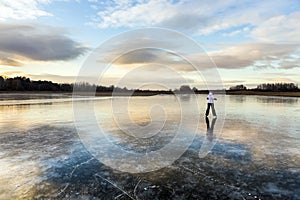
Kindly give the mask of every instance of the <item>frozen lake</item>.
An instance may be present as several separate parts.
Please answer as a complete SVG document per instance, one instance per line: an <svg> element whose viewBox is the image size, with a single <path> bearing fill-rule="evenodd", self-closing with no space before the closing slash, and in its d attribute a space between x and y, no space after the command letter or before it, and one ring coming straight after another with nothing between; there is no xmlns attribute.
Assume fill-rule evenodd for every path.
<svg viewBox="0 0 300 200"><path fill-rule="evenodd" d="M235 96L217 97L216 105L217 119L204 117L206 106L206 95L186 96L170 96L132 97L129 103L125 97L114 98L106 97L98 97L93 99L78 97L73 103L70 96L55 94L51 95L1 94L0 99L0 199L209 199L300 199L300 102L298 98L251 96ZM152 155L153 152L158 152L171 143L170 148L166 148L166 153ZM141 155L147 155L146 159L137 159ZM87 111L93 107L93 114ZM98 134L100 129L105 135Z"/></svg>

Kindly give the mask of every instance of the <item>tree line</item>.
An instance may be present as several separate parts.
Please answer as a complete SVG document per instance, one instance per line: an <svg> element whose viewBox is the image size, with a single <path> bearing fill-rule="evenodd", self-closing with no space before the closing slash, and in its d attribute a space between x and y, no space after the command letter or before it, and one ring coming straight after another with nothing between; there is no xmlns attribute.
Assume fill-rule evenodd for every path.
<svg viewBox="0 0 300 200"><path fill-rule="evenodd" d="M147 90L133 89L128 89L125 87L121 88L113 85L109 86L104 86L92 84L85 82L72 84L64 83L63 84L59 83L55 83L50 81L44 80L33 81L29 78L20 76L12 78L4 78L0 75L0 91L43 91L72 92L74 88L77 91L86 91L109 92L118 92L123 93L121 92L152 93L162 94L183 93L187 93L196 92L194 93L201 91L196 88L191 89L189 85L182 85L179 89L169 90L153 90L145 89Z"/></svg>
<svg viewBox="0 0 300 200"><path fill-rule="evenodd" d="M119 91L121 92L129 90L126 87L122 88L115 87L112 85L107 87L105 86L100 86L93 84L92 84L85 82L73 84L63 83L54 83L50 81L43 80L33 81L28 78L19 76L18 77L10 78L4 78L0 75L0 91L49 91L72 92L74 87L76 90L83 91L89 91L106 92Z"/></svg>
<svg viewBox="0 0 300 200"><path fill-rule="evenodd" d="M174 93L207 93L209 90L199 90L195 87L192 88L188 85L183 85L178 89L165 91L155 90L147 90L131 89L116 87L114 85L108 86L104 86L92 84L85 82L72 84L64 83L54 83L50 81L43 80L33 81L28 78L19 76L12 78L5 78L0 75L0 91L53 91L68 92L72 92L74 88L78 91L86 91L109 92L128 92L132 91L137 92L148 92L167 93L165 94ZM265 83L263 84L259 84L256 88L252 89L248 89L243 85L231 86L229 90L251 90L260 91L283 92L300 91L297 84L291 83Z"/></svg>
<svg viewBox="0 0 300 200"><path fill-rule="evenodd" d="M257 85L257 87L253 89L249 89L249 90L260 91L277 92L295 92L300 91L297 84L291 83L263 83L265 84L261 84ZM242 85L235 85L237 86L233 86L228 90L239 90L237 91L243 90L247 90L246 86Z"/></svg>
<svg viewBox="0 0 300 200"><path fill-rule="evenodd" d="M76 84L62 83L55 83L50 81L44 80L40 80L36 81L30 80L30 78L20 76L12 78L5 78L0 75L0 91L42 91L65 92L73 92L73 88L74 89L79 92L90 92L94 91L99 92L105 92L110 93L114 92L121 93L138 93L167 94L171 94L172 92L171 90L167 91L159 90L152 90L128 89L124 86L123 88L114 86L115 85L106 86L91 84L87 82L75 83Z"/></svg>
<svg viewBox="0 0 300 200"><path fill-rule="evenodd" d="M299 91L298 85L297 85L293 83L266 83L258 85L256 89L258 90L265 91L282 92L295 91Z"/></svg>

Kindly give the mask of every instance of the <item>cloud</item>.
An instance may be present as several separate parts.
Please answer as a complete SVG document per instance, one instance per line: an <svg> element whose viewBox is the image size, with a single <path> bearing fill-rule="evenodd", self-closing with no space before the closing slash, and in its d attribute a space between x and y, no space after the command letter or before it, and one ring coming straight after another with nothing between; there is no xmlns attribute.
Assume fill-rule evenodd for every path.
<svg viewBox="0 0 300 200"><path fill-rule="evenodd" d="M56 75L52 74L42 73L44 74L27 74L26 77L28 77L34 80L49 80L53 82L62 83L74 83L77 77L75 76Z"/></svg>
<svg viewBox="0 0 300 200"><path fill-rule="evenodd" d="M130 27L155 25L172 16L176 10L171 2L163 0L156 0L154 1L143 1L139 2L129 1L114 1L114 5L108 7L104 10L97 13L100 23L97 25L102 28L113 27L121 27L123 26ZM159 16L157 13L159 10Z"/></svg>
<svg viewBox="0 0 300 200"><path fill-rule="evenodd" d="M35 19L39 17L48 16L52 16L52 14L42 9L40 5L50 4L51 0L24 0L20 1L6 0L1 0L0 5L0 21L3 21L11 19L18 20Z"/></svg>
<svg viewBox="0 0 300 200"><path fill-rule="evenodd" d="M134 68L138 66L144 66L143 69L149 71L154 71L158 70L163 66L165 66L177 71L193 71L195 70L193 66L184 59L180 53L172 52L166 51L168 50L149 48L145 48L147 49L139 49L129 52L126 54L124 54L117 59L115 60L114 64L121 68L130 69ZM160 65L155 65L155 64L159 64Z"/></svg>
<svg viewBox="0 0 300 200"><path fill-rule="evenodd" d="M224 33L223 36L228 37L232 37L242 33L244 34L248 32L249 31L249 27L243 27L245 28L235 30L228 33Z"/></svg>
<svg viewBox="0 0 300 200"><path fill-rule="evenodd" d="M114 67L119 68L125 70L131 70L138 67L143 66L143 70L150 72L155 71L159 71L163 67L168 67L178 72L185 72L194 71L197 69L193 65L189 63L188 57L186 58L183 53L177 52L171 52L166 49L148 48L143 49L137 49L121 55L121 56L114 60L110 57L112 55L118 54L110 52L110 54L102 60L109 60L113 61ZM203 68L209 69L212 65L213 62L207 63L210 61L208 55L202 55L202 59L206 61L207 65ZM198 63L198 60L201 59L199 56L197 60L193 60L195 64Z"/></svg>
<svg viewBox="0 0 300 200"><path fill-rule="evenodd" d="M271 67L286 68L284 69L298 67L295 63L299 62L299 58L295 57L291 57L291 55L299 53L299 44L283 44L261 43L246 43L224 48L223 50L215 52L210 52L209 54L213 60L216 64L218 68L222 68L229 69L251 67L251 66L258 67L264 66L267 67ZM287 58L294 59L287 63Z"/></svg>
<svg viewBox="0 0 300 200"><path fill-rule="evenodd" d="M142 29L133 35L128 34L111 41L106 45L100 47L103 52L99 52L98 61L107 64L112 62L120 68L129 70L134 68L139 65L155 63L168 66L178 71L185 72L191 72L201 70L215 69L214 61L218 68L227 69L240 69L250 67L255 69L270 68L290 69L299 67L300 53L300 47L299 43L272 43L252 42L236 44L221 44L214 47L214 51L206 51L195 43L188 40L184 37L179 37L173 32L168 32L168 34L153 36L156 33L151 29ZM152 71L157 68L149 66L147 70ZM189 62L195 64L194 68ZM148 36L152 35L153 39Z"/></svg>
<svg viewBox="0 0 300 200"><path fill-rule="evenodd" d="M95 59L98 63L94 64L98 67L100 62L104 66L112 63L123 69L136 67L134 65L154 63L158 63L163 65L167 65L176 69L185 71L189 68L194 68L185 59L185 52L204 52L204 49L188 38L176 32L150 28L151 29L142 29L132 32L126 32L102 44L100 48L95 51ZM210 59L206 54L206 60ZM153 70L151 67L149 70Z"/></svg>
<svg viewBox="0 0 300 200"><path fill-rule="evenodd" d="M125 64L134 64L151 63L160 62L165 52L155 49L141 49L139 50L135 50L123 55L117 59L115 63L118 64L124 65Z"/></svg>
<svg viewBox="0 0 300 200"><path fill-rule="evenodd" d="M1 72L0 76L4 76L13 77L18 76L22 76L25 74L21 71L4 71L2 72Z"/></svg>
<svg viewBox="0 0 300 200"><path fill-rule="evenodd" d="M5 24L0 24L0 64L5 65L19 66L22 65L22 61L56 61L61 60L61 61L73 59L83 54L87 51L87 48L82 46L81 44L73 40L67 36L57 29L53 27L34 25L27 25Z"/></svg>
<svg viewBox="0 0 300 200"><path fill-rule="evenodd" d="M263 75L268 76L279 76L277 77L286 76L294 76L297 74L293 73L279 72L266 72L264 73L263 74Z"/></svg>
<svg viewBox="0 0 300 200"><path fill-rule="evenodd" d="M223 83L227 83L226 84L230 83L233 84L242 83L246 82L243 80L223 80Z"/></svg>
<svg viewBox="0 0 300 200"><path fill-rule="evenodd" d="M300 26L299 22L300 16L300 12L295 12L288 15L280 15L272 17L258 25L252 32L252 36L258 40L260 41L267 42L275 42L273 41L282 42L299 42L300 40L299 35L300 37Z"/></svg>
<svg viewBox="0 0 300 200"><path fill-rule="evenodd" d="M144 69L151 71L157 69L149 64L153 63L158 63L170 67L175 70L183 72L190 72L198 70L213 69L213 61L218 68L227 69L240 69L248 67L261 68L274 68L289 69L299 67L300 58L295 55L299 55L299 44L283 44L261 43L244 43L240 44L224 46L220 51L203 52L188 54L177 52L169 52L165 50L157 49L141 49L133 51L123 55L113 62L120 68L131 69L138 65L143 65L148 64L148 67ZM194 63L197 67L192 66L189 62ZM209 58L212 58L212 62ZM106 60L112 60L111 58Z"/></svg>
<svg viewBox="0 0 300 200"><path fill-rule="evenodd" d="M167 66L159 64L153 64L146 65L141 65L133 69L127 71L123 73L121 77L112 76L109 74L105 74L101 79L100 85L107 85L107 83L113 84L120 87L124 87L125 86L129 88L139 88L143 86L148 85L147 87L154 88L159 85L165 88L174 88L179 86L183 84L192 84L196 81L190 77L186 77L183 73L179 73L175 70ZM148 70L154 68L156 70Z"/></svg>
<svg viewBox="0 0 300 200"><path fill-rule="evenodd" d="M175 4L173 1L165 0L146 0L136 1L132 0L126 1L120 1L116 0L109 3L110 4L102 5L105 9L97 13L97 17L94 20L94 24L101 28L114 27L130 27L149 26L178 27L183 25L182 29L183 28L187 28L189 29L193 27L197 24L201 23L202 16L198 14L204 12L206 7L204 2L201 7L192 5L190 3L186 3L183 1L177 1ZM205 22L209 17L203 16Z"/></svg>
<svg viewBox="0 0 300 200"><path fill-rule="evenodd" d="M290 78L284 78L280 77L282 78L268 78L264 79L268 81L267 82L281 83L284 82L289 83L293 83L298 82Z"/></svg>
<svg viewBox="0 0 300 200"><path fill-rule="evenodd" d="M199 35L205 35L225 30L230 31L231 28L235 28L243 26L248 26L252 27L259 26L261 23L279 15L285 15L285 11L290 9L291 6L297 7L297 0L292 0L282 1L278 0L270 1L248 0L244 1L232 0L225 1L219 0L212 2L208 0L201 1L171 0L141 0L137 1L131 0L116 0L105 3L101 2L102 10L98 12L91 23L101 28L116 27L135 27L156 26L170 28L188 33ZM292 16L296 21L298 16Z"/></svg>
<svg viewBox="0 0 300 200"><path fill-rule="evenodd" d="M22 66L22 63L20 62L15 59L11 59L6 57L2 57L2 59L0 56L0 65L14 66L19 67L17 66Z"/></svg>

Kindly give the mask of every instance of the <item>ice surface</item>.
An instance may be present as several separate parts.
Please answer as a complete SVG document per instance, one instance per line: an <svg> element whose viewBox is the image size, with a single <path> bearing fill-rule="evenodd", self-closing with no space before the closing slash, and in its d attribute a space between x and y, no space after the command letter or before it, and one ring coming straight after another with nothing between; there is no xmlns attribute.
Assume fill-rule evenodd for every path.
<svg viewBox="0 0 300 200"><path fill-rule="evenodd" d="M300 142L299 111L299 102L297 98L288 99L279 97L231 96L226 96L226 113L219 107L223 100L216 102L216 108L219 115L226 116L224 126L220 126L221 119L217 119L212 136L207 130L206 122L203 113L199 113L199 126L191 144L181 157L172 164L156 171L133 174L119 171L94 158L81 141L74 124L72 102L68 100L59 101L55 100L50 104L37 103L46 100L34 97L36 102L27 106L22 105L23 99L10 97L4 101L21 101L8 105L0 105L0 199L229 199L300 199L300 154L299 150ZM112 116L109 99L104 99L95 103L97 122L107 133L111 141L129 152L137 152L141 153L154 151L161 148L172 140L180 118L176 109L172 109L173 97L166 96L158 97L135 97L139 100L133 100L136 104L131 108L132 120L138 124L145 126L150 122L147 110L154 102L166 101L170 103L165 108L168 117L164 127L159 133L142 138L134 137L119 130ZM199 150L204 143L210 143L214 144L206 156L199 158ZM86 122L76 126L82 130L91 131L89 118L84 118ZM196 98L204 113L205 107L205 96L200 95ZM185 105L192 105L195 99L188 99ZM106 139L94 143L105 146ZM126 163L126 156L120 164L135 167ZM155 112L150 112L152 120L156 119ZM104 148L110 154L114 156L115 152ZM58 98L54 97L47 98L47 102ZM84 109L87 102L80 101ZM291 119L290 113L297 113ZM126 121L122 121L123 125L128 125Z"/></svg>

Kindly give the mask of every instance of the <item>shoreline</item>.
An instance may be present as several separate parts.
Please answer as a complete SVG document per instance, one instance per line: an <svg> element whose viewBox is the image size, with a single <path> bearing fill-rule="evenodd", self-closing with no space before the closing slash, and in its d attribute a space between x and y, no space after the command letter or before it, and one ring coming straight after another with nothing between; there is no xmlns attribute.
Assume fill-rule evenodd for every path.
<svg viewBox="0 0 300 200"><path fill-rule="evenodd" d="M264 96L285 97L300 97L300 92L272 92L252 91L226 91L226 95L251 95ZM140 91L136 92L123 92L113 93L115 97L116 96L145 96L166 95L172 95L175 93L168 91ZM74 94L72 92L52 91L0 91L0 95L3 94L26 94L30 95L32 94L36 95L39 94L43 95L48 94L59 94L70 95ZM95 96L112 96L112 92L97 92L96 91ZM91 94L90 92L84 92L76 94L81 95ZM207 94L207 92L201 91L194 93L197 94ZM186 93L181 93L184 94Z"/></svg>
<svg viewBox="0 0 300 200"><path fill-rule="evenodd" d="M254 91L249 91L245 90L247 91L226 91L226 95L249 95L266 96L283 97L300 97L300 92L270 92Z"/></svg>

